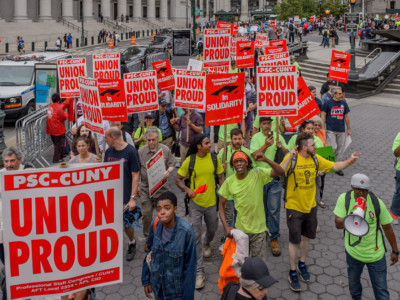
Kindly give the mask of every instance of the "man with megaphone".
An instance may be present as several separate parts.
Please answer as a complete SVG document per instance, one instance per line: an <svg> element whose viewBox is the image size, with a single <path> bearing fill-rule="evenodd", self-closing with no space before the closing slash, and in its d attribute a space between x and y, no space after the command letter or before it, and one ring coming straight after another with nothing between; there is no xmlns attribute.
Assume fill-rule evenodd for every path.
<svg viewBox="0 0 400 300"><path fill-rule="evenodd" d="M383 201L375 196L370 190L370 180L365 174L356 174L352 176L351 183L352 191L347 192L340 195L334 210L336 228L341 229L345 229L345 239L346 259L348 266L349 289L352 299L361 299L362 291L362 287L360 278L365 264L367 266L375 297L378 300L389 299L389 293L387 287L387 270L385 254L386 248L380 225L382 225L383 230L388 241L392 249L390 261L392 267L398 260L399 254L395 235L391 223L393 220Z"/></svg>

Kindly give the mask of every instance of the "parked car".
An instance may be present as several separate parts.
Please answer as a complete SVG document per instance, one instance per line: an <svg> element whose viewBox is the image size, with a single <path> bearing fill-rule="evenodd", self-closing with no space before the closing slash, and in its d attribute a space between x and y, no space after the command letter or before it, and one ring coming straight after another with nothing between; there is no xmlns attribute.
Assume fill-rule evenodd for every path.
<svg viewBox="0 0 400 300"><path fill-rule="evenodd" d="M170 35L156 35L154 38L154 42L153 40L150 44L150 46L156 48L160 51L167 51L167 46L168 42L172 39L172 34Z"/></svg>
<svg viewBox="0 0 400 300"><path fill-rule="evenodd" d="M147 66L146 61L148 56L163 51L155 47L151 47L143 45L136 45L128 48L124 50L121 54L121 64L125 64L129 72L133 72L138 71L145 70L150 66ZM141 67L138 70L138 64Z"/></svg>

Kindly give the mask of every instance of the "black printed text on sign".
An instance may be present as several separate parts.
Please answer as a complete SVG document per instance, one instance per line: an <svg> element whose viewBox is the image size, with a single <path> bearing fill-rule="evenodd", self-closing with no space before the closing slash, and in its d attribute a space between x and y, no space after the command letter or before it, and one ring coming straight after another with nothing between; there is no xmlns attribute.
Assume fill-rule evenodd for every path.
<svg viewBox="0 0 400 300"><path fill-rule="evenodd" d="M99 79L121 79L120 64L120 53L111 53L109 54L93 54L93 77Z"/></svg>
<svg viewBox="0 0 400 300"><path fill-rule="evenodd" d="M295 66L283 66L279 67L258 67L257 70L258 74L257 79L258 109L258 116L296 116L298 108L297 101L297 82L298 74Z"/></svg>
<svg viewBox="0 0 400 300"><path fill-rule="evenodd" d="M158 92L156 74L155 69L150 71L139 72L124 74L124 81L125 91L128 113L133 113L149 111L158 110Z"/></svg>
<svg viewBox="0 0 400 300"><path fill-rule="evenodd" d="M83 77L87 76L86 59L84 58L78 58L76 59L72 59L58 60L57 63L58 74L60 91L60 95L62 98L71 97L80 97L79 82L79 77Z"/></svg>
<svg viewBox="0 0 400 300"><path fill-rule="evenodd" d="M183 108L196 109L201 111L205 111L205 97L206 77L206 73L201 71L192 71L176 69L174 70L176 83L175 96L175 106Z"/></svg>
<svg viewBox="0 0 400 300"><path fill-rule="evenodd" d="M230 29L206 29L204 37L205 38L204 51L204 67L211 67L224 66L229 65L230 61L231 35Z"/></svg>
<svg viewBox="0 0 400 300"><path fill-rule="evenodd" d="M282 52L284 53L271 54L260 56L259 55L259 60L260 66L275 66L290 65L290 60L289 53L287 52Z"/></svg>
<svg viewBox="0 0 400 300"><path fill-rule="evenodd" d="M104 135L104 130L102 113L101 109L100 98L98 88L98 84L97 79L80 77L79 80L80 91L82 107L82 110L84 118L85 127L94 132L100 134Z"/></svg>

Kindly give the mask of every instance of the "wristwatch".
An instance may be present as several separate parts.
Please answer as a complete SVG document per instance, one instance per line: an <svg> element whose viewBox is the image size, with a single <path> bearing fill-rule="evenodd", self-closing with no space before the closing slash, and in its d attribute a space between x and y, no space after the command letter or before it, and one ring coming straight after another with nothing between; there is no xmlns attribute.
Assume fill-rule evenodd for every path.
<svg viewBox="0 0 400 300"><path fill-rule="evenodd" d="M135 200L137 199L136 195L132 195L129 197Z"/></svg>
<svg viewBox="0 0 400 300"><path fill-rule="evenodd" d="M400 253L399 251L396 251L392 250L392 253L396 255L399 255Z"/></svg>

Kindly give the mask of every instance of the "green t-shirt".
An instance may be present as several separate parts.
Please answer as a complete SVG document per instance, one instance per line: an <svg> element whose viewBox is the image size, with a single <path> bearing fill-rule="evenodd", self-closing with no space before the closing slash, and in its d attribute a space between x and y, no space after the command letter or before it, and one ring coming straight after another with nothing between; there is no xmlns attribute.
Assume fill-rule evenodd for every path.
<svg viewBox="0 0 400 300"><path fill-rule="evenodd" d="M248 234L255 234L265 232L267 229L265 220L265 216L263 198L263 189L264 185L271 181L271 170L260 168L252 168L244 180L239 180L236 175L232 176L225 180L218 193L223 197L227 199L231 196L233 196L234 205L237 212L235 227L236 228Z"/></svg>
<svg viewBox="0 0 400 300"><path fill-rule="evenodd" d="M139 127L136 131L134 137L135 140L141 138L142 136L142 127ZM157 129L159 133L159 137L158 142L161 142L162 140L162 134L159 128L157 128ZM145 141L143 141L139 143L139 148L140 148L147 144L147 142ZM144 129L144 134L146 131L146 126Z"/></svg>
<svg viewBox="0 0 400 300"><path fill-rule="evenodd" d="M369 225L369 232L361 240L360 244L353 247L349 246L349 234L350 236L350 243L353 243L358 240L358 237L352 236L345 229L345 250L354 258L365 263L371 263L379 260L384 256L385 252L381 233L378 233L378 250L375 252L376 242L376 228L377 224L375 210L370 196L368 194L365 212L365 219ZM348 214L345 208L345 192L339 196L335 209L333 212L338 218L345 218ZM382 200L378 198L380 207L380 224L385 225L390 224L393 220L390 214ZM351 212L355 202L354 196L354 192L352 192L350 201L349 210Z"/></svg>
<svg viewBox="0 0 400 300"><path fill-rule="evenodd" d="M294 66L296 66L296 71L299 71L301 68L298 62L296 62L296 61L291 64Z"/></svg>
<svg viewBox="0 0 400 300"><path fill-rule="evenodd" d="M218 138L220 141L224 141L224 128L226 125L227 129L227 138L226 142L229 143L231 142L230 133L231 130L237 128L238 128L238 123L234 124L223 125L219 127Z"/></svg>
<svg viewBox="0 0 400 300"><path fill-rule="evenodd" d="M255 134L251 140L250 148L250 152L253 153L260 149L265 143L266 136L261 132L260 132L256 134ZM268 147L266 151L265 152L265 156L269 159L273 161L274 161L275 155L277 150L276 143L276 132L273 132L274 142L273 146ZM270 165L265 162L260 161L256 161L255 166L268 169L271 169ZM283 147L287 149L288 149L288 147L284 139L281 135L279 135L279 139L281 142Z"/></svg>
<svg viewBox="0 0 400 300"><path fill-rule="evenodd" d="M256 116L253 122L253 127L259 129L260 129L259 122L260 117L258 116ZM271 117L272 121L271 126L271 131L275 132L276 130L276 117Z"/></svg>
<svg viewBox="0 0 400 300"><path fill-rule="evenodd" d="M399 145L400 147L400 133L398 133L393 143L392 149L393 153L394 153L394 152ZM396 170L400 170L400 157L397 158Z"/></svg>
<svg viewBox="0 0 400 300"><path fill-rule="evenodd" d="M216 205L215 183L214 174L214 166L212 160L211 154L209 152L206 156L200 157L196 156L196 160L195 162L194 169L191 180L190 189L194 190L205 184L208 186L207 192L196 195L193 199L196 204L203 207L208 207ZM178 171L178 174L185 178L188 174L189 170L190 156L188 156L183 163L181 167ZM218 158L217 174L222 174L224 171L220 160Z"/></svg>
<svg viewBox="0 0 400 300"><path fill-rule="evenodd" d="M241 151L245 153L249 156L253 163L254 166L254 161L252 157L249 149L243 146L238 150L233 150L231 145L228 145L227 148L226 164L226 168L225 177L227 178L234 174L235 172L235 170L231 167L230 163L232 155L237 151ZM223 148L219 151L218 156L218 157L222 163L223 160L224 148Z"/></svg>
<svg viewBox="0 0 400 300"><path fill-rule="evenodd" d="M293 137L289 140L288 147L289 147L288 150L291 150L295 148L296 144L296 140L298 135L296 134L292 136ZM317 149L318 148L324 147L324 146L320 138L314 135L313 137Z"/></svg>

